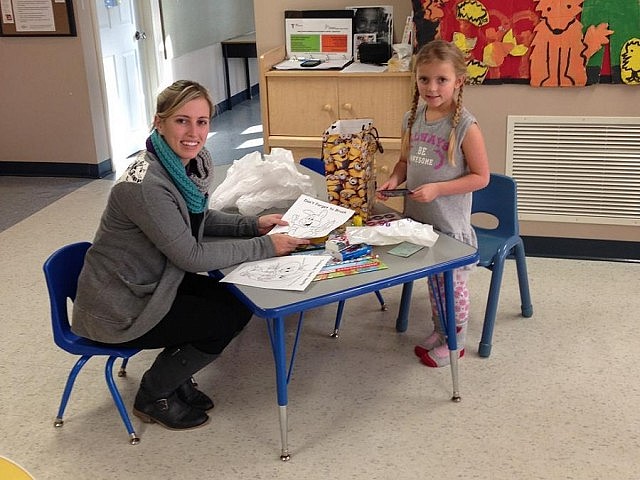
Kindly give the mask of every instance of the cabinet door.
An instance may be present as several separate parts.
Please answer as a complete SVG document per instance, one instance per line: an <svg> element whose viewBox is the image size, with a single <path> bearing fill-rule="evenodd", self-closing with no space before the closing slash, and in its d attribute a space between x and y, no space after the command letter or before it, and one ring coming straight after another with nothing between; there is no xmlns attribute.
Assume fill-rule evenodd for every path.
<svg viewBox="0 0 640 480"><path fill-rule="evenodd" d="M269 135L304 136L313 136L320 137L323 133L338 117L337 78L305 76L275 77L267 77L269 128Z"/></svg>
<svg viewBox="0 0 640 480"><path fill-rule="evenodd" d="M373 118L375 127L381 137L399 138L401 134L401 124L404 112L410 109L411 76L396 76L386 77L380 75L378 76L351 78L338 78L339 86L340 118Z"/></svg>

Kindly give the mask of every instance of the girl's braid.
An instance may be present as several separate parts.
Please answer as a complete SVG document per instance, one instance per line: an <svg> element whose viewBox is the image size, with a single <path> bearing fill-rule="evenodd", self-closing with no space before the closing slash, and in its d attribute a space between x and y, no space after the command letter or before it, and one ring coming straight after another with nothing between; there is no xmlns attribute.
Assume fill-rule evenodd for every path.
<svg viewBox="0 0 640 480"><path fill-rule="evenodd" d="M453 116L452 123L452 129L449 137L448 156L448 161L450 165L455 166L455 157L456 135L456 130L460 119L462 107L462 102L464 82L459 88L459 90L456 101L456 108Z"/></svg>
<svg viewBox="0 0 640 480"><path fill-rule="evenodd" d="M410 148L410 141L412 129L412 126L415 120L418 103L420 97L418 89L416 84L414 84L414 90L410 113L408 118L407 127L404 132L401 143L401 151L400 158L406 160L409 154Z"/></svg>

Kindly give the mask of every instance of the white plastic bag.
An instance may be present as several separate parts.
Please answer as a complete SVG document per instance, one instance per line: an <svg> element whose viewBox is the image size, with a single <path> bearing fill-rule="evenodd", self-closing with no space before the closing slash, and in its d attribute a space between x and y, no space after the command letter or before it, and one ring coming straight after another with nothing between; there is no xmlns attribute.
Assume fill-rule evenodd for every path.
<svg viewBox="0 0 640 480"><path fill-rule="evenodd" d="M287 209L302 193L314 196L315 190L311 178L297 170L291 151L279 148L273 148L271 154L264 155L264 160L260 152L252 152L237 160L229 167L225 180L217 187L211 195L211 208L219 210L235 206L242 215L255 215L270 208Z"/></svg>
<svg viewBox="0 0 640 480"><path fill-rule="evenodd" d="M350 244L365 243L372 245L387 245L396 244L407 241L411 243L428 247L432 246L438 240L438 235L433 229L431 225L419 223L408 218L392 221L382 225L359 227L346 227L346 235Z"/></svg>
<svg viewBox="0 0 640 480"><path fill-rule="evenodd" d="M393 44L393 49L394 53L388 62L388 72L403 72L411 70L411 63L413 47L411 44L402 43L400 44Z"/></svg>

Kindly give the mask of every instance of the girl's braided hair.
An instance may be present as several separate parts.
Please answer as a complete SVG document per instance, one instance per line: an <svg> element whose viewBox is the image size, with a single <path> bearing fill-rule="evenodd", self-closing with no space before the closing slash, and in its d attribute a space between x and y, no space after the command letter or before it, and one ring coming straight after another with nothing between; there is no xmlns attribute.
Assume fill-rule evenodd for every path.
<svg viewBox="0 0 640 480"><path fill-rule="evenodd" d="M433 62L452 62L456 76L461 77L466 76L466 64L464 55L460 49L453 43L438 39L436 39L422 46L416 55L414 62L414 75L419 66ZM402 138L401 149L401 158L407 158L410 147L412 127L415 120L418 103L420 97L416 82L414 86L413 98L407 126ZM454 155L456 142L456 128L459 122L461 113L464 81L458 92L457 99L455 100L456 106L452 122L453 126L449 139L448 156L448 160L451 165L455 165L455 159Z"/></svg>

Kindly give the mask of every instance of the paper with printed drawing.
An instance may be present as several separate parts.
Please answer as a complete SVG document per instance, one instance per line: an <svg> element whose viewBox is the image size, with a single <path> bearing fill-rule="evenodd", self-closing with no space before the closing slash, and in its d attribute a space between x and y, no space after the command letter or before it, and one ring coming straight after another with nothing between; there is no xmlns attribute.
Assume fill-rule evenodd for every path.
<svg viewBox="0 0 640 480"><path fill-rule="evenodd" d="M317 238L325 236L346 222L355 212L350 209L319 200L304 194L302 194L282 217L290 225L282 226L275 226L268 234L285 233L291 236L299 238Z"/></svg>
<svg viewBox="0 0 640 480"><path fill-rule="evenodd" d="M219 281L224 282L238 284L261 288L303 291L314 279L323 267L332 257L327 255L291 255L263 260L243 263Z"/></svg>

